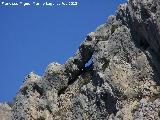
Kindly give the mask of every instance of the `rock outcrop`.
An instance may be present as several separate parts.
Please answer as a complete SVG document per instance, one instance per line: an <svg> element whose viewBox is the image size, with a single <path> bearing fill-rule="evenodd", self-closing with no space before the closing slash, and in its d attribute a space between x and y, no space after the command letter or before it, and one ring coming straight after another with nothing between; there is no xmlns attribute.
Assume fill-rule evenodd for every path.
<svg viewBox="0 0 160 120"><path fill-rule="evenodd" d="M74 56L70 58L62 65L58 63L54 63L49 64L43 76L39 76L32 72L27 76L24 83L21 87L11 107L6 104L0 104L0 118L3 120L72 120L139 120L160 120L160 0L131 0L127 3L120 5L115 14L109 17L107 22L97 28L95 32L92 32L86 36L86 38L77 51Z"/></svg>

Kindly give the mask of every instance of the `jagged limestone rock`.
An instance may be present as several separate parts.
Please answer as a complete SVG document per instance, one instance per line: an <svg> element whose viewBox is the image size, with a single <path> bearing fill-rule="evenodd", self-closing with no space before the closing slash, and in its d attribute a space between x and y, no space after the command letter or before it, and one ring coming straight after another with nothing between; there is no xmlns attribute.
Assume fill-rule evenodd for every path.
<svg viewBox="0 0 160 120"><path fill-rule="evenodd" d="M3 120L11 120L12 112L11 113L12 108L6 103L2 104L0 102L0 119Z"/></svg>
<svg viewBox="0 0 160 120"><path fill-rule="evenodd" d="M12 106L8 107L0 105L0 118L6 120L10 119L17 120L86 120L152 120L160 120L160 42L160 2L157 0L129 0L127 3L120 5L115 15L111 15L106 23L97 28L95 32L88 34L73 57L69 58L63 65L56 63L49 64L43 76L39 76L32 72L26 78L24 83L20 89Z"/></svg>

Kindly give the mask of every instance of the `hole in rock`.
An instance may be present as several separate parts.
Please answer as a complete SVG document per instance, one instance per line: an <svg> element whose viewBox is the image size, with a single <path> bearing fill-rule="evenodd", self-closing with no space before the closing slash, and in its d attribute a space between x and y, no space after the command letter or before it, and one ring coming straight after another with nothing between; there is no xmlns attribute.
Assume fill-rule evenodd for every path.
<svg viewBox="0 0 160 120"><path fill-rule="evenodd" d="M92 58L85 64L85 68L86 68L92 65L93 63Z"/></svg>

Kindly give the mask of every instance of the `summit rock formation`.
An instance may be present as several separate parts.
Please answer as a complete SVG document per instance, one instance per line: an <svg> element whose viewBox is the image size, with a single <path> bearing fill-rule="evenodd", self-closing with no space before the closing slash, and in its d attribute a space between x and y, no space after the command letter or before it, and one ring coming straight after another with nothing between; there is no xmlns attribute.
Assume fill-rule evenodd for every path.
<svg viewBox="0 0 160 120"><path fill-rule="evenodd" d="M39 76L32 72L26 77L24 82L17 94L14 101L10 106L7 104L0 104L0 119L3 120L160 120L160 0L129 0L128 3L121 4L115 14L110 16L107 21L107 22L97 28L95 32L90 32L73 57L69 58L63 65L54 62L48 65L43 76Z"/></svg>

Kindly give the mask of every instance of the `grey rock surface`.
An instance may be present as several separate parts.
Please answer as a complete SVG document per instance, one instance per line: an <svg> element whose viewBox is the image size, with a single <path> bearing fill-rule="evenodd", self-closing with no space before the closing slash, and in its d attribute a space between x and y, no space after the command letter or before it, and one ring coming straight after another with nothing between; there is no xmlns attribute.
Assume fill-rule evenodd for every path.
<svg viewBox="0 0 160 120"><path fill-rule="evenodd" d="M3 120L11 120L12 113L11 110L12 110L10 106L6 103L2 104L0 104L0 119Z"/></svg>
<svg viewBox="0 0 160 120"><path fill-rule="evenodd" d="M16 97L10 108L7 104L0 104L0 118L3 120L68 120L160 120L160 0L129 0L128 2L119 6L115 14L109 17L107 22L97 28L95 32L90 32L73 57L69 58L63 65L54 62L48 65L43 76L39 76L32 72L27 76Z"/></svg>

